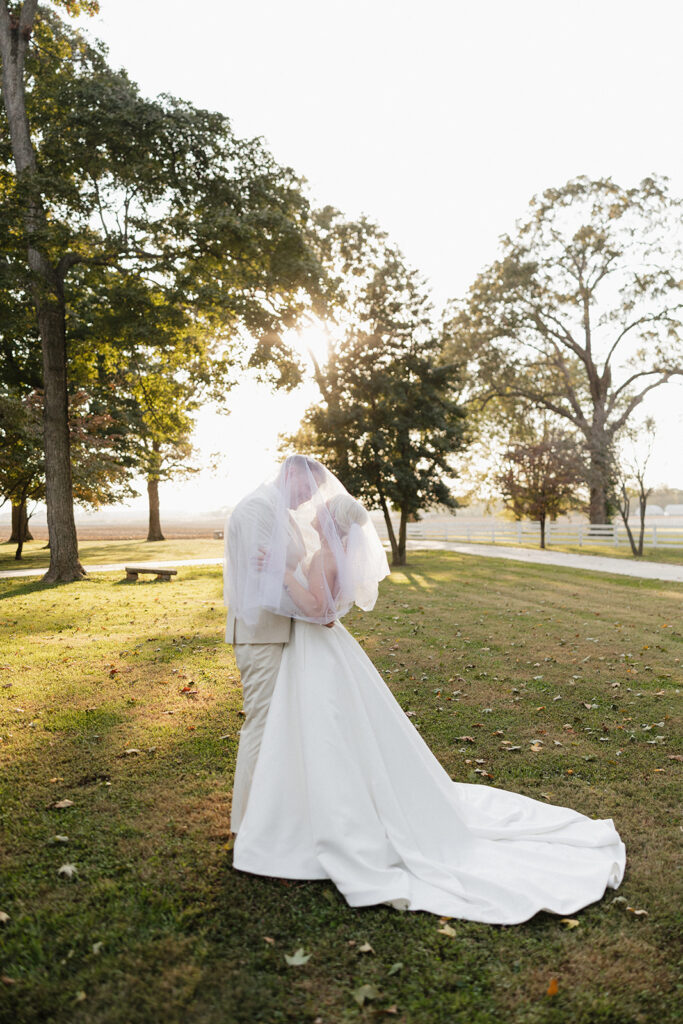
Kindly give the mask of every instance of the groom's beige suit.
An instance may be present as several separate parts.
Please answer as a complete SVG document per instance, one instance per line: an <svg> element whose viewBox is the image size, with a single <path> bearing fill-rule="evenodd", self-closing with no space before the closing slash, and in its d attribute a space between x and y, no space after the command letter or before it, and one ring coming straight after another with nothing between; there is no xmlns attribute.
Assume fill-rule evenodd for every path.
<svg viewBox="0 0 683 1024"><path fill-rule="evenodd" d="M246 807L269 705L277 676L284 646L289 640L292 623L291 618L263 610L255 624L250 626L235 616L228 606L225 641L233 645L236 663L240 673L243 692L243 708L245 716L240 733L231 807L231 832L237 833ZM226 560L235 566L238 573L253 571L250 560L257 557L258 551L246 551L243 535L253 536L253 530L246 531L247 524L259 523L259 545L265 549L270 542L271 530L277 506L277 492L273 486L272 492L246 497L234 510L225 531ZM287 562L294 569L304 552L303 540L297 526L291 521Z"/></svg>

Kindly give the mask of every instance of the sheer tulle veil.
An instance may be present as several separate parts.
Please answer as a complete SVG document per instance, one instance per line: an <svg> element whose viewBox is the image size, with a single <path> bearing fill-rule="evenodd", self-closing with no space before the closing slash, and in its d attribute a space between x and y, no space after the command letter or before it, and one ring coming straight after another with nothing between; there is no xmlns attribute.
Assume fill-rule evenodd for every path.
<svg viewBox="0 0 683 1024"><path fill-rule="evenodd" d="M264 610L312 622L327 623L346 614L354 603L365 610L372 609L377 599L379 582L390 572L385 552L367 510L349 494L337 477L315 459L301 455L291 455L281 464L275 477L265 482L241 502L233 512L236 533L226 548L224 572L227 602L237 617L252 626ZM315 576L316 603L308 601L306 611L294 599L286 582L294 571L305 586Z"/></svg>

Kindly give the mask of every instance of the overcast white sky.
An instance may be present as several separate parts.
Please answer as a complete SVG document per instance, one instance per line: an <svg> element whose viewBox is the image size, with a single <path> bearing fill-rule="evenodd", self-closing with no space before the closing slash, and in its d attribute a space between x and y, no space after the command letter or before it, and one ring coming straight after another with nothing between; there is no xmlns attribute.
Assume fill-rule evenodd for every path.
<svg viewBox="0 0 683 1024"><path fill-rule="evenodd" d="M229 115L238 135L262 135L276 158L307 178L314 200L333 204L352 216L363 212L379 222L432 282L436 304L463 293L478 271L495 257L498 235L510 230L534 193L579 174L611 177L626 186L653 172L669 175L676 192L683 193L683 149L680 130L682 9L677 0L563 0L466 0L241 0L102 0L100 17L86 20L88 28L108 44L112 63L124 66L146 95L169 92ZM221 448L227 453L220 475L164 486L161 499L166 508L219 507L233 502L260 480L274 462L277 431L293 429L307 403L306 394L275 397L250 383L234 391L233 414L223 420L208 412L201 416L197 438L205 453ZM683 384L666 386L647 407L658 416L659 436L652 461L655 481L683 487Z"/></svg>

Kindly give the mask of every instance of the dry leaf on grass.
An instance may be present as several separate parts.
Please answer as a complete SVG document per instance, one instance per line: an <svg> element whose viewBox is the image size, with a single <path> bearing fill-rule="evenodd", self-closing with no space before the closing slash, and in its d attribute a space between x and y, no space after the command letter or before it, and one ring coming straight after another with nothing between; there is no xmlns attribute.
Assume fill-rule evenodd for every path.
<svg viewBox="0 0 683 1024"><path fill-rule="evenodd" d="M73 806L74 802L68 799L64 799L56 802L52 805L53 809L64 809Z"/></svg>
<svg viewBox="0 0 683 1024"><path fill-rule="evenodd" d="M576 928L580 926L580 921L576 919L562 918L559 922L564 925L566 929L570 930Z"/></svg>
<svg viewBox="0 0 683 1024"><path fill-rule="evenodd" d="M448 924L444 924L441 928L437 929L438 932L445 935L449 937L454 937L456 934L455 930Z"/></svg>
<svg viewBox="0 0 683 1024"><path fill-rule="evenodd" d="M306 964L313 954L305 954L303 947L299 947L294 954L290 955L285 954L284 957L289 966L297 966Z"/></svg>
<svg viewBox="0 0 683 1024"><path fill-rule="evenodd" d="M364 944L358 947L358 952L365 953L374 953L375 952L369 942L365 942Z"/></svg>
<svg viewBox="0 0 683 1024"><path fill-rule="evenodd" d="M559 989L558 982L557 978L551 978L546 994L549 996L554 996L558 994Z"/></svg>
<svg viewBox="0 0 683 1024"><path fill-rule="evenodd" d="M75 865L71 863L65 863L59 867L57 874L69 879L77 877L78 873L77 869Z"/></svg>
<svg viewBox="0 0 683 1024"><path fill-rule="evenodd" d="M371 984L364 984L354 990L352 994L355 1001L362 1007L366 1002L380 997L380 992L377 987Z"/></svg>

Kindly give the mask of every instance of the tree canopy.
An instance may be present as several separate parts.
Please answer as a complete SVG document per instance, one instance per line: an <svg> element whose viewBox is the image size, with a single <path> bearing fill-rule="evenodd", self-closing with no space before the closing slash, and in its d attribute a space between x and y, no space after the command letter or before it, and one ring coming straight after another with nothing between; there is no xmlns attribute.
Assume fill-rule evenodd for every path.
<svg viewBox="0 0 683 1024"><path fill-rule="evenodd" d="M633 188L622 188L609 178L594 180L581 176L532 199L527 219L517 225L515 234L502 238L500 258L478 276L464 300L451 304L444 326L447 357L460 363L471 386L471 397L480 409L504 406L522 416L530 409L544 410L575 428L584 437L589 453L587 479L590 489L590 516L593 523L606 521L612 446L615 438L648 393L683 372L680 221L681 202L670 195L666 179L649 177Z"/></svg>

